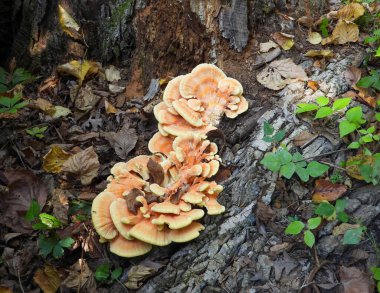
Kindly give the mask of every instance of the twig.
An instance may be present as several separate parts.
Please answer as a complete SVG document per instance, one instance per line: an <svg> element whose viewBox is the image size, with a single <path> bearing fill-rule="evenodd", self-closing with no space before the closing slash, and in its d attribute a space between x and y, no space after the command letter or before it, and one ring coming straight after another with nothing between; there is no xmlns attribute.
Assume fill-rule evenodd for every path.
<svg viewBox="0 0 380 293"><path fill-rule="evenodd" d="M346 151L351 150L349 149L342 149L338 150L332 151L325 153L323 153L318 155L312 156L298 160L293 163L295 163L303 161L305 161L316 158L321 157L322 157L333 154Z"/></svg>
<svg viewBox="0 0 380 293"><path fill-rule="evenodd" d="M20 275L19 268L17 268L17 272L19 284L21 289L22 293L26 293L25 292L22 285Z"/></svg>

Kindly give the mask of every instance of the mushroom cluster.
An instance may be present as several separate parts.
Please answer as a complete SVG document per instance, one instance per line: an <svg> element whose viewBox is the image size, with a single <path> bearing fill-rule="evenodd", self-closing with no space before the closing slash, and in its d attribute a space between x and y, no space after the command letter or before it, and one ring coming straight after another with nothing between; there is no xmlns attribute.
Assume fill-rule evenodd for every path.
<svg viewBox="0 0 380 293"><path fill-rule="evenodd" d="M223 71L217 67L211 64L200 64L193 69L190 74L178 76L169 82L163 94L163 101L154 107L154 114L159 123L158 126L159 132L154 135L150 141L148 146L151 153L160 152L167 153L170 151L171 141L176 137L186 133L196 133L205 134L210 131L216 129L224 113L229 118L234 118L248 109L248 104L246 100L243 96L243 87L237 80L227 77Z"/></svg>
<svg viewBox="0 0 380 293"><path fill-rule="evenodd" d="M217 198L223 187L210 179L218 172L221 161L217 145L207 139L206 133L216 127L223 113L232 118L247 109L247 102L242 96L242 88L239 82L225 76L223 72L215 66L207 64L200 64L190 74L173 79L168 85L164 93L164 102L157 105L154 112L159 124L159 133L154 136L148 144L153 155L140 155L127 162L120 162L114 165L109 176L107 188L94 199L92 206L92 222L102 242L110 241L110 251L120 256L127 257L139 256L147 253L152 249L152 245L165 246L173 242L181 243L189 241L199 236L204 226L197 221L205 215L205 209L210 216L224 213L225 207L217 202Z"/></svg>

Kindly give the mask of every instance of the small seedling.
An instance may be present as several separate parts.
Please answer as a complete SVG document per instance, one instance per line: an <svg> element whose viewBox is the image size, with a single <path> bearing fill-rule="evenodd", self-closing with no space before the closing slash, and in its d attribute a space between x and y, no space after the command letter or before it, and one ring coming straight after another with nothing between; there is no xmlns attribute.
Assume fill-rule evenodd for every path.
<svg viewBox="0 0 380 293"><path fill-rule="evenodd" d="M324 38L327 38L329 34L328 33L328 29L329 21L326 17L324 18L323 18L319 26L321 33Z"/></svg>
<svg viewBox="0 0 380 293"><path fill-rule="evenodd" d="M362 106L357 106L348 110L345 114L345 119L343 120L339 123L339 129L340 137L343 137L351 133L360 128L362 124L366 123L366 121L363 116Z"/></svg>
<svg viewBox="0 0 380 293"><path fill-rule="evenodd" d="M91 216L91 202L86 201L74 200L70 202L70 207L68 211L68 215L71 216L73 221L76 222L83 222L89 220Z"/></svg>
<svg viewBox="0 0 380 293"><path fill-rule="evenodd" d="M359 87L366 88L372 88L380 91L380 71L376 70L371 70L369 76L366 76L362 78L358 81L356 85Z"/></svg>
<svg viewBox="0 0 380 293"><path fill-rule="evenodd" d="M300 114L308 112L312 112L316 111L316 113L314 119L322 119L330 116L336 112L341 110L345 108L350 104L351 100L351 98L343 98L335 100L331 107L327 105L330 103L330 99L324 96L322 96L315 99L316 103L303 103L297 104L297 108L295 112L296 114Z"/></svg>
<svg viewBox="0 0 380 293"><path fill-rule="evenodd" d="M114 281L118 279L121 275L123 270L121 269L123 268L119 267L113 270L111 270L111 268L110 264L103 264L98 267L97 268L95 274L95 279L100 282Z"/></svg>
<svg viewBox="0 0 380 293"><path fill-rule="evenodd" d="M315 242L315 237L311 230L318 228L321 223L322 219L321 217L315 217L307 220L307 224L305 225L305 223L301 221L297 220L290 223L287 227L285 231L285 234L290 235L297 235L301 233L304 229L303 238L304 242L307 246L311 248L314 246ZM308 228L304 230L305 226Z"/></svg>
<svg viewBox="0 0 380 293"><path fill-rule="evenodd" d="M26 130L26 133L33 137L41 139L42 138L44 138L44 132L47 130L48 126L43 126L45 127L34 127Z"/></svg>
<svg viewBox="0 0 380 293"><path fill-rule="evenodd" d="M380 153L377 153L372 155L372 160L371 164L364 164L366 163L359 165L360 175L361 173L361 175L367 183L371 183L374 185L376 185L380 183Z"/></svg>
<svg viewBox="0 0 380 293"><path fill-rule="evenodd" d="M40 251L40 254L46 258L50 254L52 254L54 258L58 259L64 255L64 248L71 248L75 241L70 237L62 239L59 238L54 231L56 229L62 227L62 222L55 217L49 214L45 213L40 213L41 208L36 200L32 200L29 208L25 216L25 220L32 222L32 229L42 231L47 231L50 236L40 235L38 242L38 246Z"/></svg>
<svg viewBox="0 0 380 293"><path fill-rule="evenodd" d="M307 163L304 158L301 154L297 152L292 155L286 148L281 148L275 152L270 153L266 153L264 157L260 162L262 164L268 169L273 172L279 172L280 176L282 176L289 179L296 173L303 182L307 182L309 179L309 177L318 177L325 173L329 168L328 166L320 163L316 161L312 161Z"/></svg>
<svg viewBox="0 0 380 293"><path fill-rule="evenodd" d="M12 98L4 97L0 97L0 114L3 113L12 114L16 114L18 110L24 107L30 103L27 101L22 101L21 95L23 95L20 93L18 94L17 94Z"/></svg>
<svg viewBox="0 0 380 293"><path fill-rule="evenodd" d="M22 68L16 68L15 70L11 70L11 72L7 72L4 68L0 67L0 93L3 93L8 91L15 87L16 85L20 84L24 84L32 81L36 79L31 73L26 70Z"/></svg>

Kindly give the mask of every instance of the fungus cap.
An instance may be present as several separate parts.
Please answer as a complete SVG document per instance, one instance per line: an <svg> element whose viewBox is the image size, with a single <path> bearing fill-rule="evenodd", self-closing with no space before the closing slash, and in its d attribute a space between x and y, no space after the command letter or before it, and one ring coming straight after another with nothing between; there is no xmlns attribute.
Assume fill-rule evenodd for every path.
<svg viewBox="0 0 380 293"><path fill-rule="evenodd" d="M91 211L92 216L92 220L95 229L100 236L105 239L110 240L114 238L119 234L112 220L110 210L110 206L113 201L117 198L113 193L104 191L97 196L93 201Z"/></svg>
<svg viewBox="0 0 380 293"><path fill-rule="evenodd" d="M169 234L170 230L166 227L152 224L150 219L144 219L133 227L129 232L131 236L141 241L154 245L161 246L165 246L171 243L170 235Z"/></svg>
<svg viewBox="0 0 380 293"><path fill-rule="evenodd" d="M174 242L178 243L182 243L190 241L198 237L200 234L199 232L205 229L204 226L197 222L192 222L189 226L179 229L174 230L170 230L170 239Z"/></svg>
<svg viewBox="0 0 380 293"><path fill-rule="evenodd" d="M110 242L110 251L115 254L120 256L129 258L143 255L147 253L152 249L152 245L138 240L128 240L123 237L123 236L120 235Z"/></svg>

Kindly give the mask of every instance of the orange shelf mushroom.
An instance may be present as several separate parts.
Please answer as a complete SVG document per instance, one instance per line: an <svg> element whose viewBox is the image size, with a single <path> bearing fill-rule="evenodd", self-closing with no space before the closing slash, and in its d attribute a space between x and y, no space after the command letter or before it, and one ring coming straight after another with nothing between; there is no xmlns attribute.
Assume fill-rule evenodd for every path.
<svg viewBox="0 0 380 293"><path fill-rule="evenodd" d="M217 127L223 114L232 119L249 108L247 102L243 96L243 88L237 80L228 77L216 66L209 64L200 64L189 74L174 78L167 86L164 92L163 101L154 107L154 114L158 121L158 131L149 142L148 148L154 154L138 156L126 162L119 162L112 167L107 188L94 199L92 207L92 218L94 226L101 238L101 242L109 242L111 252L123 257L134 257L148 253L153 245L166 246L173 242L183 243L197 238L205 227L198 222L205 214L216 215L223 213L226 208L216 201L223 188L214 181L208 181L218 172L221 160L218 154L218 146L207 139L206 134Z"/></svg>
<svg viewBox="0 0 380 293"><path fill-rule="evenodd" d="M159 123L158 125L159 133L155 135L149 143L148 147L152 153L159 152L167 154L170 150L168 147L168 141L187 133L194 133L205 134L210 131L216 129L224 113L229 118L235 118L240 114L248 110L248 104L246 100L243 96L243 87L237 80L227 77L221 69L211 64L200 64L193 69L190 74L178 76L169 82L163 94L163 101L154 107L154 114Z"/></svg>

